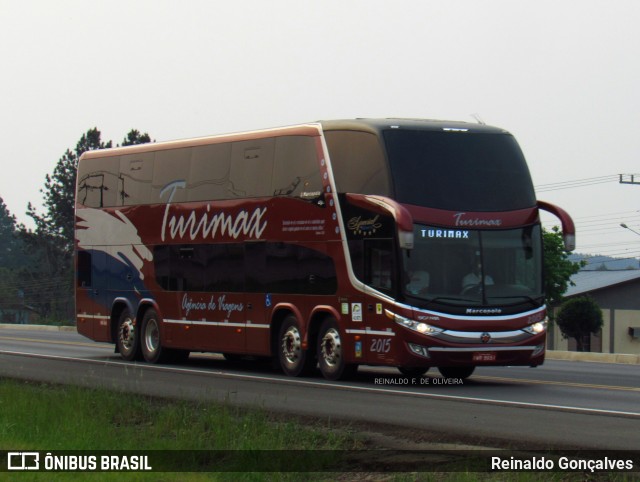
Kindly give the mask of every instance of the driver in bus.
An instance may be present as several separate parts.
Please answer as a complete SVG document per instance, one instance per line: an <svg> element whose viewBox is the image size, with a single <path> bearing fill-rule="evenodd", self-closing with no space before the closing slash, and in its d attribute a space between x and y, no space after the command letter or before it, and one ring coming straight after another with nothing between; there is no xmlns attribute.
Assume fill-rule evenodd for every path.
<svg viewBox="0 0 640 482"><path fill-rule="evenodd" d="M430 279L430 276L428 272L424 270L417 270L410 273L409 281L406 286L408 292L417 295L422 294L426 294L428 291Z"/></svg>
<svg viewBox="0 0 640 482"><path fill-rule="evenodd" d="M481 265L479 261L473 265L472 271L463 277L462 284L462 289L463 291L467 289L480 284L481 278ZM491 276L485 273L484 279L485 285L493 285L494 282Z"/></svg>

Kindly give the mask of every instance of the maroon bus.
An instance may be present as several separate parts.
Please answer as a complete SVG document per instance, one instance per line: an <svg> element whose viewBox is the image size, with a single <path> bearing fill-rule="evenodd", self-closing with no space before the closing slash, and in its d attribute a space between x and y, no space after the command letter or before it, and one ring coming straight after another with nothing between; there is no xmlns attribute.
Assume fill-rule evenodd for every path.
<svg viewBox="0 0 640 482"><path fill-rule="evenodd" d="M217 352L230 359L245 356L274 357L287 375L298 376L318 367L326 379L338 379L353 373L360 364L398 367L402 373L419 376L436 366L444 377L466 378L480 365L541 365L545 358L546 314L543 287L540 209L554 213L562 223L567 249L573 249L575 230L570 217L561 208L537 201L526 162L513 136L501 129L484 125L430 120L361 119L319 122L275 129L85 152L79 161L76 206L76 299L78 332L93 340L114 343L122 358L154 363L186 358L190 352Z"/></svg>

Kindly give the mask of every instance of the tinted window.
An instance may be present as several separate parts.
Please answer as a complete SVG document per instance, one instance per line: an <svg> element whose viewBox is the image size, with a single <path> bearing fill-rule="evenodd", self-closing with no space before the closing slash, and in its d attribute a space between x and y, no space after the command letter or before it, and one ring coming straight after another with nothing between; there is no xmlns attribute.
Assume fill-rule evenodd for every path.
<svg viewBox="0 0 640 482"><path fill-rule="evenodd" d="M259 243L202 245L172 245L156 246L154 250L154 258L156 281L164 289L170 291L201 291L238 292L246 290L252 292L334 294L338 286L333 260L319 251L305 247L283 243Z"/></svg>
<svg viewBox="0 0 640 482"><path fill-rule="evenodd" d="M188 175L192 152L192 148L183 148L158 151L155 153L155 157L153 165L153 173L150 203L168 202L168 195L166 192L161 196L162 190L169 184L178 181L186 181ZM183 202L187 201L187 191L184 189L176 189L173 194L172 203Z"/></svg>
<svg viewBox="0 0 640 482"><path fill-rule="evenodd" d="M289 136L276 138L275 161L274 165L272 187L272 196L287 196L300 197L304 199L313 199L319 197L322 191L322 179L320 173L315 142L315 138L302 136Z"/></svg>
<svg viewBox="0 0 640 482"><path fill-rule="evenodd" d="M203 291L205 271L204 267L205 251L204 246L192 245L172 245L170 246L157 246L154 250L154 258L157 282L166 290L175 291Z"/></svg>
<svg viewBox="0 0 640 482"><path fill-rule="evenodd" d="M247 290L255 292L334 294L337 288L337 282L334 263L330 257L318 251L306 247L282 243L250 243L246 245L247 279Z"/></svg>
<svg viewBox="0 0 640 482"><path fill-rule="evenodd" d="M146 153L142 154L120 156L120 169L118 195L116 201L116 205L127 205L148 204L153 202L151 189L153 176L154 153Z"/></svg>
<svg viewBox="0 0 640 482"><path fill-rule="evenodd" d="M377 136L370 133L354 131L326 131L325 135L338 192L343 193L347 192L352 193L390 195L389 182L387 169L383 151Z"/></svg>
<svg viewBox="0 0 640 482"><path fill-rule="evenodd" d="M234 142L232 147L231 158L230 179L231 187L228 198L257 197L272 196L271 185L273 169L275 142L272 138L247 141Z"/></svg>
<svg viewBox="0 0 640 482"><path fill-rule="evenodd" d="M77 202L85 206L97 208L117 205L115 200L119 198L119 187L120 183L119 179L120 157L112 157L110 158L88 159L83 161L80 165L78 173L78 185Z"/></svg>
<svg viewBox="0 0 640 482"><path fill-rule="evenodd" d="M92 283L92 258L90 253L86 251L78 251L77 256L77 287L91 287Z"/></svg>
<svg viewBox="0 0 640 482"><path fill-rule="evenodd" d="M231 143L223 143L196 147L193 148L190 169L184 168L188 173L188 191L187 195L189 201L221 200L237 196L232 196L232 187L230 179L231 151Z"/></svg>
<svg viewBox="0 0 640 482"><path fill-rule="evenodd" d="M205 280L205 291L244 291L244 250L242 244L221 244L219 245L206 245Z"/></svg>
<svg viewBox="0 0 640 482"><path fill-rule="evenodd" d="M535 205L535 196L527 165L521 151L513 137L507 134L404 130L386 130L384 134L394 184L395 198L401 202L416 205L449 210L499 211L529 208Z"/></svg>
<svg viewBox="0 0 640 482"><path fill-rule="evenodd" d="M103 207L163 203L168 201L171 195L171 203L277 196L290 196L314 201L322 194L323 187L315 138L304 136L286 136L172 149L162 149L152 152L83 160L79 168L78 203L92 207ZM164 189L174 185L174 189Z"/></svg>
<svg viewBox="0 0 640 482"><path fill-rule="evenodd" d="M393 293L395 286L395 281L396 273L394 259L394 241L391 239L382 239L366 240L353 240L349 241L349 250L353 269L356 277L368 285L374 288L387 293Z"/></svg>
<svg viewBox="0 0 640 482"><path fill-rule="evenodd" d="M365 240L366 267L366 275L365 282L375 288L385 292L391 292L393 289L394 272L393 253L393 240Z"/></svg>

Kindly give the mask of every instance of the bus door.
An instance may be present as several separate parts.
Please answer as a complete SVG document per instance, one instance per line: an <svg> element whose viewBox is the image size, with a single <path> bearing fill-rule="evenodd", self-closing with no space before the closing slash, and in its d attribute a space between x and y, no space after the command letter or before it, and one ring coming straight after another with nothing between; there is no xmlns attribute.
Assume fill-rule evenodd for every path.
<svg viewBox="0 0 640 482"><path fill-rule="evenodd" d="M364 241L364 274L367 286L371 288L372 294L379 292L392 296L396 294L397 270L395 259L394 239L370 239ZM366 323L367 331L363 348L365 359L371 363L386 363L395 356L396 342L392 326L384 313L384 307L381 300L372 295L362 308L362 316Z"/></svg>
<svg viewBox="0 0 640 482"><path fill-rule="evenodd" d="M347 195L341 199L351 262L356 277L365 284L368 296L364 297L361 304L359 300L349 300L349 305L342 304L342 314L348 313L347 319L353 334L362 334L362 354L359 350L360 345L356 345L356 355L365 362L386 364L389 358L394 356L396 340L393 331L394 327L384 313L384 299L381 294L393 299L397 296L399 279L396 257L396 223L392 216L380 212L379 208L374 205L368 206L364 203L352 202L358 200L357 195L350 201Z"/></svg>

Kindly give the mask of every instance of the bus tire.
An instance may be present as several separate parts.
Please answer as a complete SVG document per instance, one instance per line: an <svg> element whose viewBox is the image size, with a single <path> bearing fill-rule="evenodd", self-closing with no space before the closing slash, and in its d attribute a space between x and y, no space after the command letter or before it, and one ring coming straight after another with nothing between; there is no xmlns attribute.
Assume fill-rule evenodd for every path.
<svg viewBox="0 0 640 482"><path fill-rule="evenodd" d="M170 350L163 348L162 345L159 316L155 310L151 308L144 313L140 333L140 343L142 354L145 360L150 363L157 363L167 361L170 357Z"/></svg>
<svg viewBox="0 0 640 482"><path fill-rule="evenodd" d="M444 378L456 378L465 379L471 376L475 369L475 366L460 366L458 367L438 367L439 371Z"/></svg>
<svg viewBox="0 0 640 482"><path fill-rule="evenodd" d="M424 375L428 372L430 367L405 367L399 366L398 369L402 374L408 377L420 377Z"/></svg>
<svg viewBox="0 0 640 482"><path fill-rule="evenodd" d="M128 308L125 308L121 313L119 317L116 329L116 347L122 358L127 361L134 361L140 359L140 353L139 330Z"/></svg>
<svg viewBox="0 0 640 482"><path fill-rule="evenodd" d="M358 364L347 364L344 359L343 349L340 331L336 321L332 318L328 318L322 324L319 332L317 350L319 368L324 378L330 380L337 380L352 377L357 372Z"/></svg>
<svg viewBox="0 0 640 482"><path fill-rule="evenodd" d="M302 336L298 322L294 315L288 315L284 320L279 330L278 343L278 358L281 369L287 376L298 376L307 374L311 369L311 361L308 355L308 350L303 349L303 343Z"/></svg>

